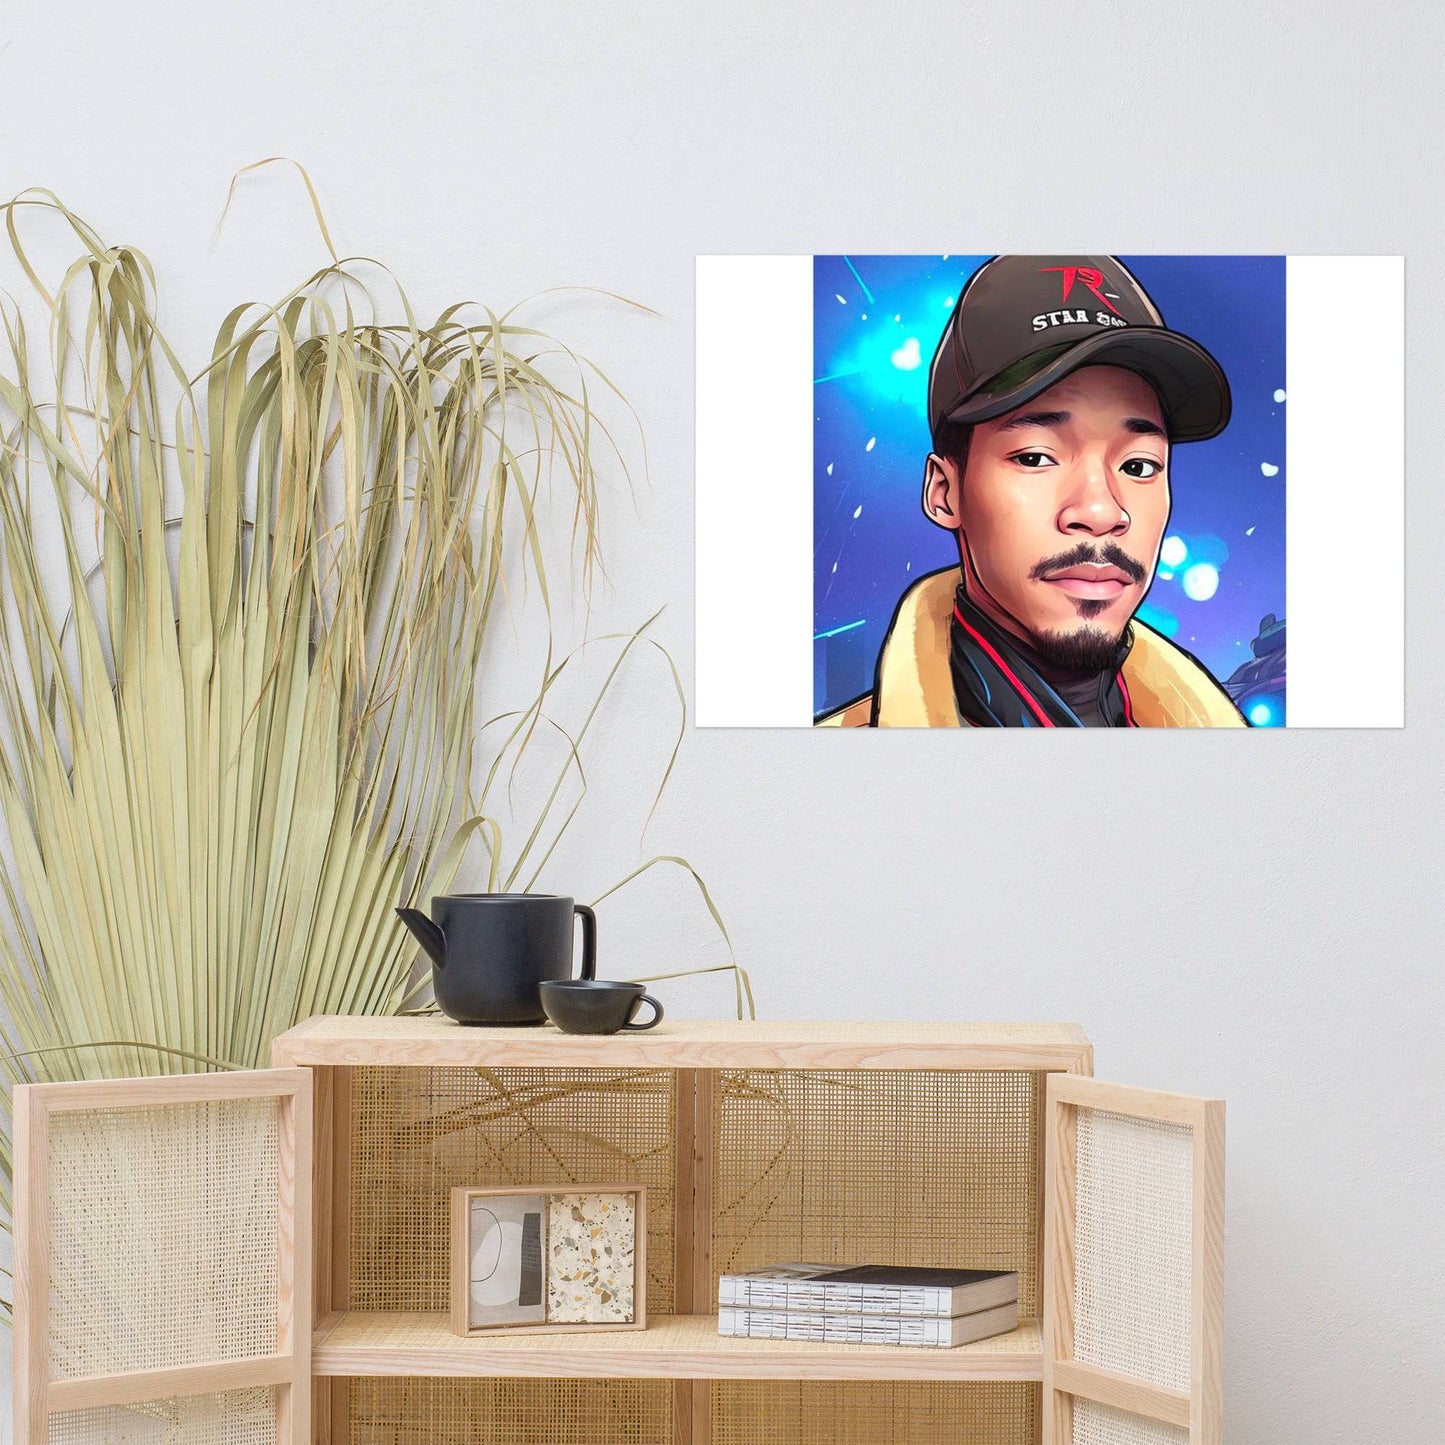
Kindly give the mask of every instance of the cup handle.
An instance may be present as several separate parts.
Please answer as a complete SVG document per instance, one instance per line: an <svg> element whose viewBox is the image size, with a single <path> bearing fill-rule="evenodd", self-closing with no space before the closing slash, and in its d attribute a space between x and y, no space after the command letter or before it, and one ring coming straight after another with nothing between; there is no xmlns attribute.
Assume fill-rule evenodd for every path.
<svg viewBox="0 0 1445 1445"><path fill-rule="evenodd" d="M586 905L574 904L575 914L581 917L583 928L583 960L579 978L586 980L595 980L597 931L596 917L592 908Z"/></svg>
<svg viewBox="0 0 1445 1445"><path fill-rule="evenodd" d="M654 1027L663 1019L663 1008L659 1001L650 995L645 994L637 999L628 1022L623 1025L624 1029L639 1031L646 1030ZM651 1004L655 1014L648 1022L640 1024L631 1021L643 1004Z"/></svg>

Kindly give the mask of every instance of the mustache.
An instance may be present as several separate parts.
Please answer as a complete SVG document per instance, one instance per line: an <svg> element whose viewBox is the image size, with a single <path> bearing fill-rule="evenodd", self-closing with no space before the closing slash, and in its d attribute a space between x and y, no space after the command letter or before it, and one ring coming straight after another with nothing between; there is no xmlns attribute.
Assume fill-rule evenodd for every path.
<svg viewBox="0 0 1445 1445"><path fill-rule="evenodd" d="M1031 569L1030 579L1039 580L1052 573L1085 563L1094 563L1114 566L1136 583L1144 582L1149 575L1147 569L1113 542L1100 544L1081 541L1077 546L1070 550L1042 560Z"/></svg>

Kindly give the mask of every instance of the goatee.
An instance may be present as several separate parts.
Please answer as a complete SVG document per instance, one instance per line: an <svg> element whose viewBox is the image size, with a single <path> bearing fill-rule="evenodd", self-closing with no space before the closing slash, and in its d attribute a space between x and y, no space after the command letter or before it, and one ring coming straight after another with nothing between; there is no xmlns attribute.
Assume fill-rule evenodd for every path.
<svg viewBox="0 0 1445 1445"><path fill-rule="evenodd" d="M1121 664L1121 652L1125 651L1123 634L1111 634L1097 627L1083 627L1076 631L1032 633L1032 644L1041 657L1052 667L1064 672L1097 673L1113 670Z"/></svg>

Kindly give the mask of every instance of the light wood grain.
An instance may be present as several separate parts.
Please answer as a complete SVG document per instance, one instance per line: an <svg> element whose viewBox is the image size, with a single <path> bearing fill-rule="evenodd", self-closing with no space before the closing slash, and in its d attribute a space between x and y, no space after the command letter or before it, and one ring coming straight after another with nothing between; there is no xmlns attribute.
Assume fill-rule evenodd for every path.
<svg viewBox="0 0 1445 1445"><path fill-rule="evenodd" d="M1043 1439L1046 1445L1072 1445L1073 1401L1076 1395L1188 1429L1189 1445L1222 1445L1223 1287L1224 1251L1224 1106L1223 1101L1133 1088L1075 1076L1051 1075L1048 1080L1048 1115L1045 1282ZM1190 1336L1190 1388L1186 1394L1073 1360L1074 1227L1076 1172L1076 1118L1080 1107L1189 1128L1192 1141L1192 1182Z"/></svg>
<svg viewBox="0 0 1445 1445"><path fill-rule="evenodd" d="M235 1390L261 1386L294 1385L294 1358L287 1352L229 1361L127 1372L79 1378L51 1380L48 1389L48 1409L53 1412L137 1403L179 1396Z"/></svg>
<svg viewBox="0 0 1445 1445"><path fill-rule="evenodd" d="M1049 1177L1047 1166L1047 1073L1039 1072L1032 1076L1033 1157L1031 1170L1033 1197L1029 1204L1026 1217L1038 1223L1032 1234L1034 1265L1035 1297L1033 1306L1042 1317L1046 1269L1045 1261L1047 1228L1047 1189Z"/></svg>
<svg viewBox="0 0 1445 1445"><path fill-rule="evenodd" d="M1221 1100L1206 1101L1194 1135L1194 1207L1192 1319L1192 1397L1189 1423L1193 1445L1223 1445L1223 1338L1225 1154L1225 1106Z"/></svg>
<svg viewBox="0 0 1445 1445"><path fill-rule="evenodd" d="M713 1259L714 1159L717 1128L717 1073L713 1070L701 1070L696 1073L693 1099L692 1158L692 1248L690 1259L683 1262L683 1269L691 1269L692 1314L707 1315L713 1306L714 1270ZM712 1423L713 1390L708 1382L700 1380L690 1385L691 1395L688 1439L695 1445L709 1445L713 1438Z"/></svg>
<svg viewBox="0 0 1445 1445"><path fill-rule="evenodd" d="M337 1238L344 1240L347 1234L345 1209L335 1190L335 1160L337 1093L343 1087L349 1090L351 1071L326 1068L310 1069L313 1077L311 1281L312 1285L312 1332L327 1311L346 1308L345 1291L334 1267ZM333 1391L324 1380L319 1389L311 1383L310 1437L314 1445L329 1445L344 1438L334 1414ZM290 1066L289 1054L275 1044L271 1055L276 1066Z"/></svg>
<svg viewBox="0 0 1445 1445"><path fill-rule="evenodd" d="M13 1416L15 1445L47 1445L49 1431L46 1392L49 1375L49 1279L50 1267L48 1215L49 1177L49 1116L36 1085L16 1085L12 1099L12 1146L14 1153L13 1260Z"/></svg>
<svg viewBox="0 0 1445 1445"><path fill-rule="evenodd" d="M1046 1445L1073 1445L1072 1397L1058 1385L1055 1376L1060 1362L1072 1360L1074 1348L1074 1272L1077 1165L1076 1117L1074 1107L1059 1100L1059 1077L1051 1075L1046 1080L1045 1212L1044 1217L1045 1259L1043 1282L1043 1439Z"/></svg>
<svg viewBox="0 0 1445 1445"><path fill-rule="evenodd" d="M264 1385L276 1386L277 1445L302 1445L311 1437L312 1235L313 1078L310 1068L290 1068L52 1083L17 1087L15 1095L16 1207L14 1226L16 1269L15 1419L17 1445L46 1445L54 1412ZM65 1379L49 1378L49 1118L56 1113L78 1110L103 1111L267 1098L278 1101L277 1190L278 1289L275 1352L242 1360L206 1361L154 1370L115 1372Z"/></svg>
<svg viewBox="0 0 1445 1445"><path fill-rule="evenodd" d="M1051 1375L1052 1387L1071 1396L1082 1397L1114 1408L1187 1429L1191 1414L1191 1397L1188 1392L1171 1390L1124 1375L1074 1361L1059 1361L1054 1363Z"/></svg>
<svg viewBox="0 0 1445 1445"><path fill-rule="evenodd" d="M700 1215L697 1196L697 1168L704 1146L698 1133L700 1080L712 1080L711 1072L679 1068L674 1076L674 1211L673 1314L683 1316L706 1311L709 1301L698 1295L699 1270L696 1266L701 1241L710 1231L710 1220ZM708 1393L706 1385L678 1379L673 1388L674 1420L672 1445L708 1445L710 1434L697 1428L696 1415L705 1408L697 1400Z"/></svg>
<svg viewBox="0 0 1445 1445"><path fill-rule="evenodd" d="M301 1170L307 1147L296 1124L294 1145L283 1145L283 1195L295 1208L296 1270L278 1326L278 1341L293 1344L292 1363L310 1350L309 1371L276 1380L285 1444L305 1438L310 1414L316 1445L331 1445L347 1436L348 1375L401 1375L672 1379L675 1383L676 1445L705 1445L711 1437L711 1379L1045 1380L1045 1419L1051 1429L1068 1420L1073 1391L1144 1412L1181 1408L1171 1393L1072 1362L1073 1111L1076 1104L1196 1127L1196 1210L1215 1210L1216 1225L1195 1239L1195 1387L1189 1396L1191 1443L1220 1445L1219 1323L1222 1318L1223 1216L1223 1112L1217 1103L1097 1084L1071 1094L1072 1078L1092 1071L1092 1050L1079 1027L1070 1024L834 1023L671 1021L643 1034L582 1038L547 1028L480 1030L439 1018L385 1019L318 1017L299 1025L275 1042L276 1071L32 1087L71 1091L43 1101L42 1123L50 1107L86 1108L219 1097L204 1080L229 1079L228 1097L285 1096L284 1114L297 1116L311 1067L318 1110L311 1142L315 1174ZM712 1298L712 1141L716 1068L1027 1070L1050 1075L1042 1151L1047 1344L1037 1321L1024 1321L1014 1333L953 1350L734 1339L718 1336ZM349 1170L351 1069L358 1066L623 1067L677 1069L676 1315L655 1317L644 1327L552 1326L524 1334L455 1336L445 1314L349 1314ZM20 1445L43 1445L50 1402L23 1394L17 1369L16 1420ZM1050 1251L1068 1262L1068 1302L1049 1262ZM27 1439L17 1426L26 1409L40 1424ZM640 1257L639 1307L645 1310L645 1257ZM1069 1431L1044 1436L1050 1445L1069 1445ZM24 1271L17 1228L17 1299ZM317 1189L309 1228L300 1216ZM64 1389L103 1387L98 1380L73 1382ZM1050 1149L1069 1159L1064 1179ZM204 1365L187 1370L222 1371L230 1365ZM1057 1111L1059 1137L1048 1137ZM296 1328L309 1315L315 1331ZM23 1133L17 1106L17 1151ZM17 1362L23 1333L17 1320Z"/></svg>
<svg viewBox="0 0 1445 1445"><path fill-rule="evenodd" d="M1062 1104L1081 1105L1096 1110L1124 1115L1131 1118L1180 1125L1194 1129L1202 1123L1207 1105L1219 1102L1198 1097L1137 1088L1105 1082L1071 1073L1050 1077L1050 1097Z"/></svg>
<svg viewBox="0 0 1445 1445"><path fill-rule="evenodd" d="M470 1191L461 1185L451 1188L449 1211L449 1319L452 1332L461 1338L471 1334L470 1311Z"/></svg>
<svg viewBox="0 0 1445 1445"><path fill-rule="evenodd" d="M309 1200L302 1200L310 1210L312 1223L307 1235L311 1265L311 1328L303 1344L309 1360L310 1338L324 1316L350 1307L350 1177L353 1070L320 1066L304 1069L312 1077L311 1184ZM349 1397L345 1381L322 1381L319 1388L312 1382L308 1364L304 1391L292 1389L280 1401L280 1419L288 1425L294 1415L304 1436L308 1412L310 1417L309 1436L313 1445L329 1445L346 1440ZM305 1030L309 1020L273 1041L271 1057L275 1069L297 1068L291 1044L292 1036Z"/></svg>
<svg viewBox="0 0 1445 1445"><path fill-rule="evenodd" d="M656 1316L644 1331L597 1331L585 1326L566 1336L537 1333L456 1337L446 1314L353 1313L324 1322L313 1343L313 1367L318 1375L412 1375L576 1378L922 1380L1041 1380L1043 1350L1037 1321L1026 1321L1008 1334L952 1349L738 1339L718 1335L716 1316Z"/></svg>
<svg viewBox="0 0 1445 1445"><path fill-rule="evenodd" d="M346 1306L333 1299L333 1258L334 1238L343 1220L333 1193L332 1153L334 1145L334 1091L339 1078L349 1078L351 1072L319 1067L313 1071L313 1198L314 1224L312 1245L313 1281L313 1330L323 1314ZM273 1047L273 1060L278 1051Z"/></svg>
<svg viewBox="0 0 1445 1445"><path fill-rule="evenodd" d="M440 1016L402 1018L323 1016L306 1021L277 1040L286 1058L300 1064L367 1066L749 1068L1060 1070L1075 1067L1089 1046L1076 1024L980 1024L921 1022L884 1023L666 1020L654 1030L605 1036L566 1035L550 1025L527 1028L487 1028L461 1025Z"/></svg>
<svg viewBox="0 0 1445 1445"><path fill-rule="evenodd" d="M692 1445L696 1437L693 1426L693 1396L695 1390L707 1390L707 1382L696 1382L688 1380L675 1380L673 1384L673 1430L671 1445Z"/></svg>
<svg viewBox="0 0 1445 1445"><path fill-rule="evenodd" d="M325 1436L324 1445L348 1445L352 1438L350 1427L350 1397L351 1383L349 1379L332 1377L313 1380L313 1414L315 1410L315 1401L318 1394L325 1397L327 1404L328 1425L329 1433Z"/></svg>
<svg viewBox="0 0 1445 1445"><path fill-rule="evenodd" d="M685 1315L702 1311L706 1306L695 1300L692 1265L695 1246L694 1232L695 1216L694 1199L696 1134L695 1130L698 1071L681 1068L674 1075L674 1209L673 1232L674 1256L672 1314ZM688 1445L685 1441L674 1445Z"/></svg>
<svg viewBox="0 0 1445 1445"><path fill-rule="evenodd" d="M280 1441L302 1442L311 1436L311 1374L310 1351L313 1315L313 1223L314 1081L311 1069L300 1069L298 1088L279 1096L277 1256L277 1352L289 1360L289 1375L277 1396L277 1436Z"/></svg>
<svg viewBox="0 0 1445 1445"><path fill-rule="evenodd" d="M647 1194L644 1186L639 1185L635 1187L634 1288L634 1322L637 1329L645 1329L647 1321L647 1254L648 1240L647 1217ZM597 1192L616 1192L600 1188Z"/></svg>
<svg viewBox="0 0 1445 1445"><path fill-rule="evenodd" d="M34 1090L36 1096L50 1113L71 1110L108 1109L278 1097L311 1089L310 1071L298 1068L231 1071L182 1075L57 1082L22 1086Z"/></svg>
<svg viewBox="0 0 1445 1445"><path fill-rule="evenodd" d="M331 1111L330 1166L329 1170L331 1219L328 1225L330 1237L330 1292L326 1303L328 1309L347 1310L351 1304L351 1169L352 1161L354 1072L350 1069L327 1070L333 1077Z"/></svg>

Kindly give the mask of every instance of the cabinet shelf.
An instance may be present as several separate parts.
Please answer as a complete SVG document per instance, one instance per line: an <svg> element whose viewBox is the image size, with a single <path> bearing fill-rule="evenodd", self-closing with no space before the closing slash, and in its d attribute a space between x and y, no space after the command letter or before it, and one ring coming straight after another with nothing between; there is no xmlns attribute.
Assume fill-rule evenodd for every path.
<svg viewBox="0 0 1445 1445"><path fill-rule="evenodd" d="M658 1028L606 1036L568 1035L549 1024L525 1029L463 1026L442 1015L422 1016L316 1016L294 1027L276 1041L276 1055L314 1066L388 1068L417 1067L703 1069L802 1069L1091 1070L1093 1049L1079 1026L1065 1023L859 1022L806 1022L666 1019Z"/></svg>
<svg viewBox="0 0 1445 1445"><path fill-rule="evenodd" d="M741 1339L719 1336L713 1314L651 1317L645 1330L460 1337L452 1332L443 1313L349 1312L327 1315L313 1335L312 1368L317 1376L470 1376L568 1378L815 1380L1042 1380L1042 1348L1038 1321L1026 1319L1012 1332L951 1349Z"/></svg>

